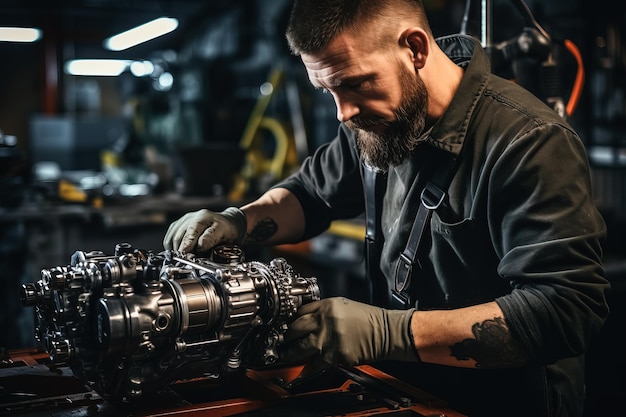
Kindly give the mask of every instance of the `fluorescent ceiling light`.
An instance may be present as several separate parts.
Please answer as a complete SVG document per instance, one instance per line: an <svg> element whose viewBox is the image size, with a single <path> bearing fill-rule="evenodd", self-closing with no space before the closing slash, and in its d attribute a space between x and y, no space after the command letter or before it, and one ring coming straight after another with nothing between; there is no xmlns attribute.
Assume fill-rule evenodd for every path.
<svg viewBox="0 0 626 417"><path fill-rule="evenodd" d="M115 51L121 51L166 34L175 30L178 26L178 20L174 18L161 17L109 38L104 41L105 48Z"/></svg>
<svg viewBox="0 0 626 417"><path fill-rule="evenodd" d="M135 61L130 64L130 70L133 75L137 77L143 77L151 75L154 72L155 68L154 64L151 61L146 60L142 61Z"/></svg>
<svg viewBox="0 0 626 417"><path fill-rule="evenodd" d="M127 69L131 61L127 60L103 59L79 59L68 61L65 66L65 72L70 75L87 76L118 76Z"/></svg>
<svg viewBox="0 0 626 417"><path fill-rule="evenodd" d="M35 28L13 27L0 27L0 41L7 42L35 42L40 39L42 35L42 30Z"/></svg>

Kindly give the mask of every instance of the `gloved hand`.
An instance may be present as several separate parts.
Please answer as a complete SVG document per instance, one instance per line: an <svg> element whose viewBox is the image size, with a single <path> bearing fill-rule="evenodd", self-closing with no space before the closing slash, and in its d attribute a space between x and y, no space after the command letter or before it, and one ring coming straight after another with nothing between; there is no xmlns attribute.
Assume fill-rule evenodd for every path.
<svg viewBox="0 0 626 417"><path fill-rule="evenodd" d="M282 360L286 363L301 363L305 360L309 360L299 378L317 373L332 365L352 366L386 360L419 361L410 328L411 319L414 309L406 310L388 310L354 301L341 297L335 297L313 302L302 306L297 313L297 318L288 326L280 352Z"/></svg>
<svg viewBox="0 0 626 417"><path fill-rule="evenodd" d="M188 213L170 225L163 241L163 245L166 250L201 253L209 250L220 243L233 243L238 244L242 243L247 228L245 214L239 209L232 206L219 213L213 212L206 209Z"/></svg>

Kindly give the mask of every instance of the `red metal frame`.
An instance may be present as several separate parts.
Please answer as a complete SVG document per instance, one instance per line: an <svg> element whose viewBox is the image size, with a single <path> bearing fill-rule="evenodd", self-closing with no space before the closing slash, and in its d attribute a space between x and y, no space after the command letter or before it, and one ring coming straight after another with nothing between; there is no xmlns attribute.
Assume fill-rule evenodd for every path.
<svg viewBox="0 0 626 417"><path fill-rule="evenodd" d="M51 367L46 353L33 349L6 352L0 363L0 384L4 392L0 392L0 415L41 416L47 412L55 416L115 416L129 414L139 417L168 417L182 415L189 417L221 417L242 415L273 415L273 409L297 417L299 410L308 416L317 414L310 406L320 407L320 415L350 417L362 416L463 417L463 414L450 409L439 399L415 387L409 385L371 366L364 365L357 368L359 382L341 374L331 383L320 381L309 389L294 391L286 387L283 381L290 381L300 374L301 367L282 368L263 370L248 370L225 380L209 380L204 378L172 384L171 389L173 393L172 398L158 397L142 404L115 404L104 399L72 375L70 369ZM399 403L392 398L406 398L407 402Z"/></svg>

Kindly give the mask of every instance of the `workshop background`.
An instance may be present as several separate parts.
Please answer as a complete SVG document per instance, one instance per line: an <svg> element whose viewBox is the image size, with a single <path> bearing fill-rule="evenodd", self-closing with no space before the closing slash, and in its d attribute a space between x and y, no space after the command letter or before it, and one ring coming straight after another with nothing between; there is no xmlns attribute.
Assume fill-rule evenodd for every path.
<svg viewBox="0 0 626 417"><path fill-rule="evenodd" d="M10 349L34 345L32 310L20 306L20 284L37 280L41 269L68 264L75 250L100 250L111 254L117 242L129 242L144 249L159 251L167 225L185 212L205 207L216 210L249 201L295 169L312 150L333 137L337 125L332 97L311 89L299 59L290 55L283 34L291 2L287 0L70 0L41 2L33 0L1 0L0 25L40 27L44 35L37 43L0 43L0 307L0 347ZM581 135L590 155L595 198L607 222L606 270L613 287L610 297L612 312L604 330L589 352L588 392L590 413L599 413L626 394L623 327L626 274L626 53L624 49L626 13L618 2L606 0L527 0L530 12L551 37L551 61L519 51L515 60L504 60L502 42L510 47L528 29L528 21L512 0L492 0L487 43L493 48L494 71L519 81L541 97L567 106L567 117ZM335 223L329 232L304 244L268 249L248 248L246 257L264 260L281 253L300 271L319 277L322 296L346 295L367 301L369 295L362 271L362 224L358 220ZM436 36L465 31L478 37L485 36L480 1L446 0L424 0ZM176 17L180 23L175 32L117 53L103 48L104 38L160 16ZM115 58L151 66L147 75L127 69L117 76L72 76L65 71L68 60ZM539 80L544 66L551 65L550 93Z"/></svg>

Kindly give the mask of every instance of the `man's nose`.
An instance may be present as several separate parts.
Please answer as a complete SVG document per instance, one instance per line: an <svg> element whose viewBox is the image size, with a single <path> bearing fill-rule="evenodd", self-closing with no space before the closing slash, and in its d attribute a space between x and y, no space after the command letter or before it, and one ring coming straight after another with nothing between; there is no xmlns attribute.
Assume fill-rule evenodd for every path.
<svg viewBox="0 0 626 417"><path fill-rule="evenodd" d="M341 122L345 122L349 120L360 112L359 107L350 100L341 99L335 96L335 101L337 109L337 119Z"/></svg>

